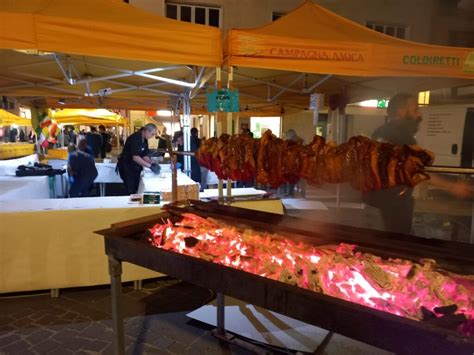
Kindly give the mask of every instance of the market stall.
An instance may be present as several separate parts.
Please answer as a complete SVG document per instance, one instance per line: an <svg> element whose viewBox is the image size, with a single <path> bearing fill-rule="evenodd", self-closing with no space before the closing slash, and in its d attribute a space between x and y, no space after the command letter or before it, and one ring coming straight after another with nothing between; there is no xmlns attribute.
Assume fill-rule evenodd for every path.
<svg viewBox="0 0 474 355"><path fill-rule="evenodd" d="M474 49L429 45L400 39L377 32L342 17L310 1L305 1L301 6L270 24L258 28L248 29L230 29L228 36L225 58L228 65L241 67L273 69L322 74L367 77L442 77L474 79Z"/></svg>
<svg viewBox="0 0 474 355"><path fill-rule="evenodd" d="M102 125L107 126L126 125L127 123L126 119L119 114L106 109L65 109L59 110L50 111L49 116L55 120L58 124L67 125Z"/></svg>
<svg viewBox="0 0 474 355"><path fill-rule="evenodd" d="M104 106L129 109L143 104L142 99L147 99L147 107L167 106L170 98L179 102L187 90L201 85L207 67L219 66L222 62L221 35L218 28L182 22L151 14L119 1L101 0L52 0L25 1L15 0L0 2L0 54L2 82L2 94L19 98L31 106L56 107L66 104L80 108ZM0 239L2 265L0 269L0 292L26 291L107 283L106 258L100 252L102 243L91 241L88 236L94 229L106 227L109 223L134 216L138 217L153 213L153 208L142 208L128 205L128 196L114 208L101 206L107 198L96 198L84 209L77 209L76 200L70 199L65 203L47 200L39 210L25 212L30 200L18 201L17 210L3 213L1 218L8 221ZM143 271L134 272L130 279L152 277L158 274ZM37 125L40 114L44 116L48 112L33 112L32 124ZM10 203L0 205L0 210L7 210ZM26 101L28 97L34 97L36 102ZM61 150L57 157L65 157ZM65 119L64 123L73 123Z"/></svg>
<svg viewBox="0 0 474 355"><path fill-rule="evenodd" d="M33 153L34 149L34 145L29 143L21 142L15 143L0 143L0 160L15 158L29 155ZM31 127L31 120L13 114L5 110L0 109L0 127L22 126L27 127Z"/></svg>
<svg viewBox="0 0 474 355"><path fill-rule="evenodd" d="M398 92L418 92L470 84L474 74L472 69L473 49L422 44L382 34L340 16L311 1L306 1L299 7L267 25L249 29L230 29L224 47L225 64L239 68L233 75L234 85L250 108L274 108L283 113L307 110L310 105L310 95L316 93L324 94L322 105L329 106L329 95L339 95L339 100L334 100L334 105L377 98L381 99L389 97Z"/></svg>

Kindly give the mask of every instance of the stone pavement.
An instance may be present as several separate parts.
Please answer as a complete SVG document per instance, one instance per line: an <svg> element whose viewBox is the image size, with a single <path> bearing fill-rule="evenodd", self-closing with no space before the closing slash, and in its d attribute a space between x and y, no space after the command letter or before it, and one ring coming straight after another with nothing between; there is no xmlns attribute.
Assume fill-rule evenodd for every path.
<svg viewBox="0 0 474 355"><path fill-rule="evenodd" d="M113 336L111 320L110 292L108 287L99 287L61 290L59 298L51 298L49 294L5 295L0 297L0 354L10 355L25 354L113 354L112 342ZM169 278L160 278L145 282L142 290L136 292L130 284L123 288L126 354L238 354L251 354L250 351L231 345L221 343L212 336L210 327L186 317L186 313L210 301L214 296L211 291ZM383 351L338 335L335 335L321 354L388 354ZM273 350L272 353L281 354L290 352Z"/></svg>

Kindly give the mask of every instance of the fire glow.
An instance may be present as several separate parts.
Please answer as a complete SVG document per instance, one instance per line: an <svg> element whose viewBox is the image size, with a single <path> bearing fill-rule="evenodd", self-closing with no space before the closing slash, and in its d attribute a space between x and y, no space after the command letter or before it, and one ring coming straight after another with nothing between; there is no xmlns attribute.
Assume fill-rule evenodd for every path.
<svg viewBox="0 0 474 355"><path fill-rule="evenodd" d="M423 259L418 264L411 261L398 259L384 259L367 253L355 252L355 246L346 244L315 246L286 239L282 236L265 232L233 226L222 221L186 213L181 221L174 224L169 221L163 224L157 224L151 230L151 244L157 247L191 256L297 286L415 320L426 319L426 311L433 317L441 317L443 313L436 310L440 307L456 305L455 312L466 318L460 328L464 335L474 336L474 277L459 275L436 269L435 260Z"/></svg>

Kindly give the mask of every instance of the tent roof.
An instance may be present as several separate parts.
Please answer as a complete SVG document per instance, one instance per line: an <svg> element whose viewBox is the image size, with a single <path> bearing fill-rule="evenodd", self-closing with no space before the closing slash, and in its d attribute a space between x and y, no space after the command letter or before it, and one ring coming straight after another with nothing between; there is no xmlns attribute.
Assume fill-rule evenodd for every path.
<svg viewBox="0 0 474 355"><path fill-rule="evenodd" d="M106 109L62 109L64 110L50 111L50 117L54 119L59 124L72 124L95 125L124 125L128 122L120 115Z"/></svg>
<svg viewBox="0 0 474 355"><path fill-rule="evenodd" d="M379 33L342 17L310 1L306 1L298 8L277 20L263 27L251 29L231 29L228 34L226 55L228 64L236 66L298 71L300 72L356 76L389 76L412 77L428 76L433 77L474 78L474 49L428 45L399 39Z"/></svg>
<svg viewBox="0 0 474 355"><path fill-rule="evenodd" d="M213 27L183 22L148 13L117 0L2 0L0 4L0 48L7 49L44 51L103 57L181 64L189 64L207 66L220 66L222 59L220 30Z"/></svg>
<svg viewBox="0 0 474 355"><path fill-rule="evenodd" d="M15 125L24 126L31 126L31 120L29 119L20 117L5 110L1 109L0 110L0 126L9 126L15 124Z"/></svg>

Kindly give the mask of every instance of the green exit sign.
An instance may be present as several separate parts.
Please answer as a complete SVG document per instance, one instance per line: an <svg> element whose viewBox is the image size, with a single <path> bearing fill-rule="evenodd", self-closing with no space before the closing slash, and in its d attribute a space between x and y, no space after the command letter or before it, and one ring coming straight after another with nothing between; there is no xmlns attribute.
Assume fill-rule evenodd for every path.
<svg viewBox="0 0 474 355"><path fill-rule="evenodd" d="M383 109L387 108L388 104L388 101L390 100L383 99L381 100L377 100L377 108L381 108Z"/></svg>

